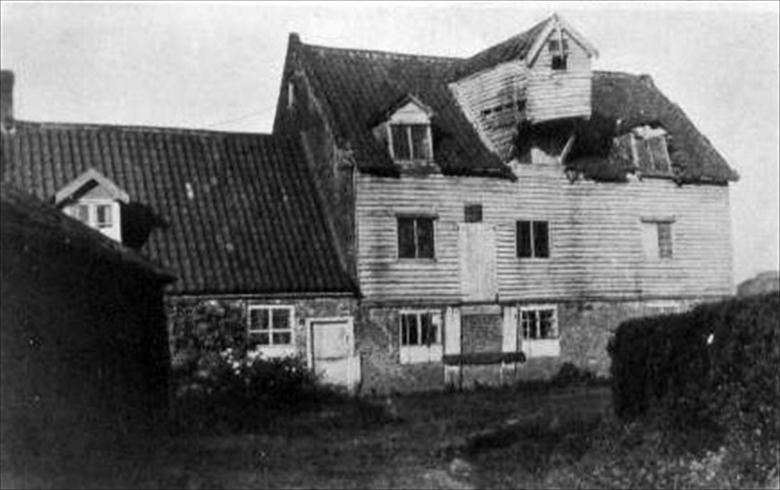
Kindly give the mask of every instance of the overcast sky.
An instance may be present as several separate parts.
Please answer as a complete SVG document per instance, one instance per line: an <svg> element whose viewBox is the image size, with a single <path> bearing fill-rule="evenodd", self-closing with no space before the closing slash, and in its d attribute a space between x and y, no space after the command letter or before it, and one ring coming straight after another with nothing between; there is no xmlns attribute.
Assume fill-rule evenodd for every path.
<svg viewBox="0 0 780 490"><path fill-rule="evenodd" d="M741 175L731 192L736 281L766 269L778 269L779 234L779 82L778 3L588 3L372 3L174 3L112 4L18 3L2 1L0 64L16 73L15 110L18 119L189 127L270 133L289 31L298 32L305 43L449 56L468 56L524 30L556 11L594 44L601 54L594 68L651 74L660 90L679 105Z"/></svg>

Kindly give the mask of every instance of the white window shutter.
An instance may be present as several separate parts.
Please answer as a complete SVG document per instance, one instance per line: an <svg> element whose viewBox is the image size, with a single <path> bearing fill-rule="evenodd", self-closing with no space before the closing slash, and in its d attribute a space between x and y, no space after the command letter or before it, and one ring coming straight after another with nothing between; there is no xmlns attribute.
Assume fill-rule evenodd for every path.
<svg viewBox="0 0 780 490"><path fill-rule="evenodd" d="M517 350L517 307L504 307L503 314L502 348L502 352L513 352Z"/></svg>
<svg viewBox="0 0 780 490"><path fill-rule="evenodd" d="M444 350L446 355L461 354L461 322L460 309L448 307L446 310L445 319L444 339L445 343Z"/></svg>

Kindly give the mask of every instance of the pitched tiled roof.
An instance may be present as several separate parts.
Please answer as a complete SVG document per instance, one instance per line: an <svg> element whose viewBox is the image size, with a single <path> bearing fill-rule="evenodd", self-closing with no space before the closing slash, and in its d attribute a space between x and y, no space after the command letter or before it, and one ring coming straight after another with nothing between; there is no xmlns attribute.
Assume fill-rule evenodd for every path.
<svg viewBox="0 0 780 490"><path fill-rule="evenodd" d="M374 138L371 132L371 123L399 100L408 95L413 95L433 110L432 129L436 161L444 174L465 174L511 176L508 170L495 155L485 147L460 109L445 83L449 72L459 60L455 59L323 47L303 44L296 47L313 89L324 103L324 110L333 122L334 135L343 143L348 142L354 151L357 164L362 171L395 175L399 171L384 146Z"/></svg>
<svg viewBox="0 0 780 490"><path fill-rule="evenodd" d="M147 259L131 249L107 237L101 233L67 216L52 205L44 202L29 194L6 183L0 183L0 231L5 239L15 238L26 243L54 243L63 248L82 251L102 260L138 270L144 274L165 282L173 281L174 277L171 272Z"/></svg>
<svg viewBox="0 0 780 490"><path fill-rule="evenodd" d="M354 149L358 168L364 172L397 175L399 170L391 159L388 150L371 134L371 126L381 114L396 101L410 93L431 107L435 113L432 123L435 159L444 174L512 177L511 172L484 144L454 98L446 83L465 66L470 70L524 54L529 48L536 31L544 28L546 20L522 34L467 59L443 58L370 51L331 48L302 44L294 37L290 47L309 80L341 146ZM709 181L724 182L737 179L737 175L707 139L695 127L682 110L663 95L646 77L610 72L593 72L592 111L595 116L622 120L621 127L628 128L649 120L659 121L672 137L672 161L684 169L686 181Z"/></svg>
<svg viewBox="0 0 780 490"><path fill-rule="evenodd" d="M343 271L299 141L264 135L98 125L16 122L13 134L3 134L3 180L49 200L57 190L90 168L95 168L129 194L132 205L145 207L164 227L153 230L142 251L171 268L180 279L171 286L174 293L294 293L353 292L355 287Z"/></svg>

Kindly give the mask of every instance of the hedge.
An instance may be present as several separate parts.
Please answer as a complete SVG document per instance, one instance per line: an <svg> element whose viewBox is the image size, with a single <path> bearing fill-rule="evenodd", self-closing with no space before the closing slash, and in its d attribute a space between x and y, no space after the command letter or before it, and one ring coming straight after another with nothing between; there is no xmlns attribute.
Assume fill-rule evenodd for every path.
<svg viewBox="0 0 780 490"><path fill-rule="evenodd" d="M613 396L616 413L622 418L629 419L653 411L664 414L668 420L680 426L712 424L726 431L741 431L763 441L777 441L780 436L780 387L778 376L780 365L780 345L778 341L778 316L780 297L777 292L743 299L734 299L699 306L687 313L635 319L621 323L607 347L612 360Z"/></svg>

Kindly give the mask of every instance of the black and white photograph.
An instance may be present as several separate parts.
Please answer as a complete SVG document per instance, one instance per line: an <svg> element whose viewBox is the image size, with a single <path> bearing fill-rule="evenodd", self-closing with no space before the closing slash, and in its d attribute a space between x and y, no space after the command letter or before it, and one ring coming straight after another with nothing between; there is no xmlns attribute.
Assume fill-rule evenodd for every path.
<svg viewBox="0 0 780 490"><path fill-rule="evenodd" d="M508 1L264 2L30 2L0 2L0 488L331 489L780 489L780 2L512 2Z"/></svg>

